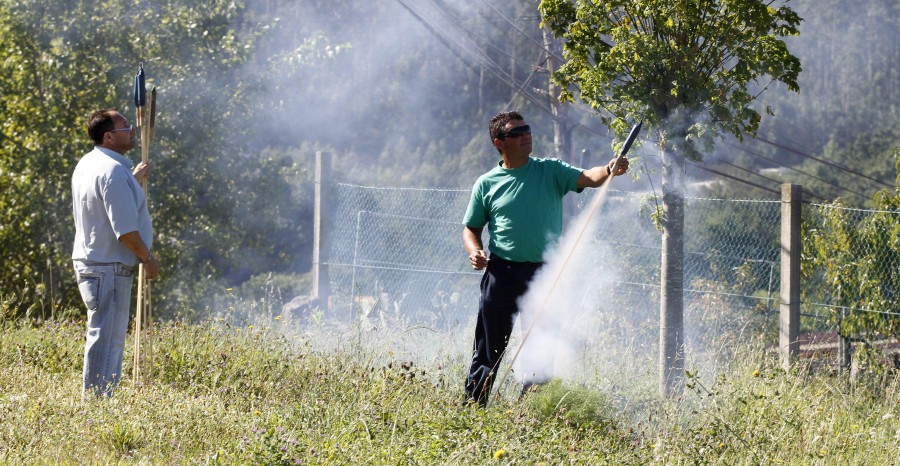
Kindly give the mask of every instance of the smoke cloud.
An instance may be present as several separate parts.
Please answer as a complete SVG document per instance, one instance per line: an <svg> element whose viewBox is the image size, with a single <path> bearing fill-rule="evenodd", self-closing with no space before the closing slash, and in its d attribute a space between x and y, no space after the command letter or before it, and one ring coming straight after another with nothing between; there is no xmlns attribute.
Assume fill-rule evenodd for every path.
<svg viewBox="0 0 900 466"><path fill-rule="evenodd" d="M609 244L596 241L597 228L601 222L617 221L613 209L609 208L595 213L589 208L582 211L567 227L556 246L545 255L545 266L541 268L519 303L520 307L519 327L523 335L519 355L513 368L524 382L542 383L555 376L570 377L579 361L579 351L587 346L590 333L578 331L596 323L597 314L606 312L604 299L611 290L611 281L619 275L614 251ZM591 205L596 204L599 197L605 195L605 190L597 190Z"/></svg>

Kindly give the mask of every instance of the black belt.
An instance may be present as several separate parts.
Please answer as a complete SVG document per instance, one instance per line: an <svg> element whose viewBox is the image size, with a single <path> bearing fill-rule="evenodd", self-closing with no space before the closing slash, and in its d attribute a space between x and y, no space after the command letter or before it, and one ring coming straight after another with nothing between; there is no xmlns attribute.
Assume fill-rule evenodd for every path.
<svg viewBox="0 0 900 466"><path fill-rule="evenodd" d="M542 262L521 262L508 260L500 257L495 254L491 254L490 261L499 263L503 265L518 266L539 267L545 264Z"/></svg>

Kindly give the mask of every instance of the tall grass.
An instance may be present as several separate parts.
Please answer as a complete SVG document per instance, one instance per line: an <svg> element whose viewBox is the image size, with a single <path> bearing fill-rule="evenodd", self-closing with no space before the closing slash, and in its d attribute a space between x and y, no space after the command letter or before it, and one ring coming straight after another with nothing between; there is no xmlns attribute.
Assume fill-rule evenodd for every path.
<svg viewBox="0 0 900 466"><path fill-rule="evenodd" d="M744 336L727 348L718 346L702 361L694 359L681 398L660 401L656 395L654 365L648 362L654 351L620 346L608 353L585 347L581 367L519 400L516 386L498 387L506 395L482 410L460 403L471 329L444 331L396 322L332 322L321 316L298 322L269 311L252 321L241 309L231 309L193 323L174 321L158 324L154 337L155 371L153 382L135 387L127 376L110 400L83 400L79 392L84 323L80 321L4 321L0 326L0 463L95 463L118 462L184 463L499 464L705 463L880 464L900 460L900 432L897 421L900 378L887 374L852 386L840 377L799 367L788 374L777 368L772 350L756 337ZM126 353L125 373L130 374L131 353Z"/></svg>

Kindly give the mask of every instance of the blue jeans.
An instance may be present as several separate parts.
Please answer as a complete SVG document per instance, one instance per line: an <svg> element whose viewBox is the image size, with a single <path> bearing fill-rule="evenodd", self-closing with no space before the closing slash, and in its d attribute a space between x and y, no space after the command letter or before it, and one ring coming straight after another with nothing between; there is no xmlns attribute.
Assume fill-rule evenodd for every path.
<svg viewBox="0 0 900 466"><path fill-rule="evenodd" d="M73 261L80 293L88 311L83 376L83 392L109 396L121 377L125 339L128 325L133 275L132 267L119 263L103 263L83 261Z"/></svg>

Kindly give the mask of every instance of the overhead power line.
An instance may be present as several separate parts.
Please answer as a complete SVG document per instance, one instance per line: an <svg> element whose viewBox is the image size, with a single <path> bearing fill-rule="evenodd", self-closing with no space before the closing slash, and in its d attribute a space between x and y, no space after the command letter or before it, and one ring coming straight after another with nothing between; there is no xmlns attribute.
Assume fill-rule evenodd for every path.
<svg viewBox="0 0 900 466"><path fill-rule="evenodd" d="M691 164L695 167L702 170L707 171L716 175L723 177L749 185L765 191L780 195L779 191L742 179L710 168L697 164Z"/></svg>
<svg viewBox="0 0 900 466"><path fill-rule="evenodd" d="M726 161L718 160L713 163L726 165L744 172L752 174L758 177L777 184L781 184L781 181L765 176L759 173L749 169L744 168Z"/></svg>
<svg viewBox="0 0 900 466"><path fill-rule="evenodd" d="M800 151L766 139L758 136L755 139L759 141L801 156L805 158L811 159L834 168L844 171L869 180L876 183L889 188L895 188L895 186L891 185L839 164L813 156Z"/></svg>
<svg viewBox="0 0 900 466"><path fill-rule="evenodd" d="M527 84L538 70L534 68L526 81L521 82L512 76L475 46L474 42L486 42L444 11L444 8L429 0L414 2L410 0L396 0L404 7L445 45L449 48L465 63L474 63L488 71L530 102L555 119L556 117L548 106L541 102L537 96L530 92ZM541 44L517 28L517 30L538 46L540 50L547 54L538 66L542 66L550 52ZM583 129L600 136L612 139L609 135L579 123L575 123L574 127ZM586 106L573 103L571 107L580 110L585 110L593 114L593 110ZM467 36L472 43L462 44L461 36ZM498 12L499 16L505 21L515 26L511 20ZM447 22L453 31L449 32ZM427 11L429 5L432 15ZM462 57L461 52L469 58ZM491 44L486 44L495 47Z"/></svg>
<svg viewBox="0 0 900 466"><path fill-rule="evenodd" d="M530 102L548 113L552 114L549 108L535 96L528 92L527 88L520 83L476 46L469 37L473 36L472 32L463 27L460 23L445 12L443 8L431 1L413 2L409 0L396 0L442 41L446 45L458 48L473 61L505 83Z"/></svg>
<svg viewBox="0 0 900 466"><path fill-rule="evenodd" d="M770 135L778 135L778 137L782 139L790 142L794 147L798 147L808 153L814 152L814 149L813 149L789 135L780 134L773 128L767 125L760 123L759 128L766 131Z"/></svg>
<svg viewBox="0 0 900 466"><path fill-rule="evenodd" d="M717 161L716 163L723 164L734 168L741 171L752 174L758 177L777 184L781 186L782 181L767 177L759 173L754 171L731 163L726 161ZM813 197L817 198L826 202L828 199L817 195L805 189L804 193L808 194Z"/></svg>
<svg viewBox="0 0 900 466"><path fill-rule="evenodd" d="M755 157L765 160L782 167L798 173L804 176L809 177L826 184L840 191L844 191L859 196L864 199L869 199L869 196L859 193L819 177L784 164L774 159L759 154L744 147L725 142L724 145L743 151Z"/></svg>
<svg viewBox="0 0 900 466"><path fill-rule="evenodd" d="M565 60L562 56L552 53L549 49L545 47L543 43L538 41L534 39L519 27L511 20L490 4L487 0L483 0L483 3L487 6L510 25L517 31L543 51L549 55L551 55L558 60L565 61Z"/></svg>

